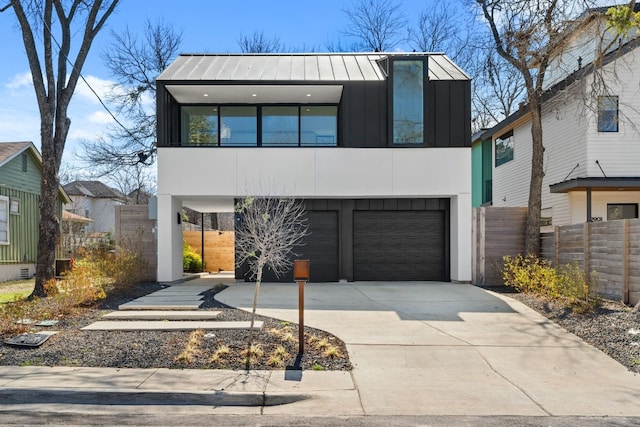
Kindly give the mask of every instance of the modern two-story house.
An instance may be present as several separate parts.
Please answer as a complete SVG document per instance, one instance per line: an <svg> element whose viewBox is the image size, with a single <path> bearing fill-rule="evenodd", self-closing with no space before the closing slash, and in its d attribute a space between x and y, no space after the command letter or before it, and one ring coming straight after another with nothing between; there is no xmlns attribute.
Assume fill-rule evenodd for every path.
<svg viewBox="0 0 640 427"><path fill-rule="evenodd" d="M470 80L444 53L316 53L312 54L221 54L181 55L157 78L158 250L158 281L167 282L182 278L182 244L181 209L186 206L199 212L233 212L236 199L246 196L292 196L305 202L311 234L299 251L301 258L310 259L312 282L347 280L423 280L468 282L471 278L471 209ZM246 272L241 265L236 270L236 278L243 279Z"/></svg>
<svg viewBox="0 0 640 427"><path fill-rule="evenodd" d="M607 31L602 15L596 15L586 25L582 25L567 36L568 44L550 63L546 81L543 107L544 173L542 192L542 209L543 225L561 225L631 218L637 218L640 201L640 113L640 87L637 82L640 77L640 41L634 34L618 39ZM492 128L473 136L473 205L514 206L527 207L531 165L531 120L526 104L521 109ZM595 73L592 62L604 48L603 67Z"/></svg>

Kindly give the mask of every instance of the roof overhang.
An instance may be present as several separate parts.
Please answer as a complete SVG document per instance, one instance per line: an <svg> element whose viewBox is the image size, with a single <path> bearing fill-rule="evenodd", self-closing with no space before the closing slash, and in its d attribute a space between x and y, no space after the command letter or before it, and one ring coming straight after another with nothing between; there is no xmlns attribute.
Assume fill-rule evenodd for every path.
<svg viewBox="0 0 640 427"><path fill-rule="evenodd" d="M172 84L165 87L179 104L223 104L230 103L263 104L267 103L320 104L324 103L335 104L340 102L343 86L339 85L244 85L234 84L230 85L226 84L206 85L190 84L184 85Z"/></svg>
<svg viewBox="0 0 640 427"><path fill-rule="evenodd" d="M640 177L596 177L588 178L576 178L549 185L551 193L568 193L574 191L585 191L588 189L595 191L611 191L618 190L622 191L627 190L640 190Z"/></svg>

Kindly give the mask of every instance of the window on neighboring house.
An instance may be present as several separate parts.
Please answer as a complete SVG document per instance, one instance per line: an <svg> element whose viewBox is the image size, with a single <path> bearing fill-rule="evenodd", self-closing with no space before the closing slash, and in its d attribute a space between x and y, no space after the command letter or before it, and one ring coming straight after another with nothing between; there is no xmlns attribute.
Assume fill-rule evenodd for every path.
<svg viewBox="0 0 640 427"><path fill-rule="evenodd" d="M628 219L638 218L638 204L632 203L623 203L621 204L607 204L607 220L609 221L613 220Z"/></svg>
<svg viewBox="0 0 640 427"><path fill-rule="evenodd" d="M181 110L181 146L244 146L251 147L262 146L283 147L306 146L337 146L337 123L338 107L334 105L309 105L279 105L239 106L183 106Z"/></svg>
<svg viewBox="0 0 640 427"><path fill-rule="evenodd" d="M27 153L23 153L22 156L22 172L25 172L26 174L28 167L28 157Z"/></svg>
<svg viewBox="0 0 640 427"><path fill-rule="evenodd" d="M9 245L9 217L10 201L8 197L4 196L0 196L0 244L5 245Z"/></svg>
<svg viewBox="0 0 640 427"><path fill-rule="evenodd" d="M425 64L423 60L412 60L397 59L393 61L392 80L393 139L393 144L424 144L424 92Z"/></svg>
<svg viewBox="0 0 640 427"><path fill-rule="evenodd" d="M598 132L618 132L618 96L600 96L598 99Z"/></svg>
<svg viewBox="0 0 640 427"><path fill-rule="evenodd" d="M497 167L514 159L514 149L513 132L512 130L495 139L495 166Z"/></svg>
<svg viewBox="0 0 640 427"><path fill-rule="evenodd" d="M10 202L10 213L16 215L20 214L20 200L18 199L11 199Z"/></svg>
<svg viewBox="0 0 640 427"><path fill-rule="evenodd" d="M182 144L193 146L215 146L219 144L218 137L218 107L200 106L186 106L182 108L182 124L181 128L182 132Z"/></svg>

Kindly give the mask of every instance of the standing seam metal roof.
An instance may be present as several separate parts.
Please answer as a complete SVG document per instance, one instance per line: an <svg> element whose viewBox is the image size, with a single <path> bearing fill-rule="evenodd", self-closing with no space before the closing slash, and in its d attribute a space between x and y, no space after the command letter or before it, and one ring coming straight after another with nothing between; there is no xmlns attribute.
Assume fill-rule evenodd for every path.
<svg viewBox="0 0 640 427"><path fill-rule="evenodd" d="M444 54L440 53L344 53L338 54L182 54L158 77L158 81L381 81L387 79L379 63L383 59L394 56L409 57L428 57L428 74L430 80L469 80L469 76Z"/></svg>

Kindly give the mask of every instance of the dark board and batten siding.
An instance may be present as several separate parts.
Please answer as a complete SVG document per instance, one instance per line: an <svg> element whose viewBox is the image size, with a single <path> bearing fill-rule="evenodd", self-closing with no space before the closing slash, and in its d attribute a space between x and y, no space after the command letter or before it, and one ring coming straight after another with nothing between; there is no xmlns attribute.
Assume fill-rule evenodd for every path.
<svg viewBox="0 0 640 427"><path fill-rule="evenodd" d="M306 239L305 246L298 248L299 259L311 259L310 281L363 280L427 280L450 281L449 216L449 199L317 199L305 201L311 233ZM290 273L279 279L267 271L264 281L293 281ZM248 270L246 265L236 270L236 278L247 278Z"/></svg>
<svg viewBox="0 0 640 427"><path fill-rule="evenodd" d="M338 145L342 147L363 148L376 148L395 147L389 134L391 130L389 124L391 120L388 81L344 81L342 97L338 109ZM470 81L434 81L426 83L425 98L425 144L399 146L400 148L423 147L469 147L471 143L470 124ZM180 106L166 89L163 83L159 82L157 96L158 138L157 142L159 147L180 146ZM243 84L282 84L282 82L243 82ZM172 84L194 85L194 82L172 82ZM220 84L220 82L210 81L197 84ZM318 85L323 82L313 82Z"/></svg>

